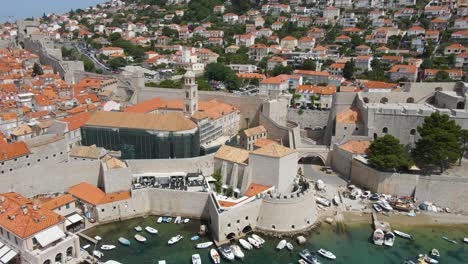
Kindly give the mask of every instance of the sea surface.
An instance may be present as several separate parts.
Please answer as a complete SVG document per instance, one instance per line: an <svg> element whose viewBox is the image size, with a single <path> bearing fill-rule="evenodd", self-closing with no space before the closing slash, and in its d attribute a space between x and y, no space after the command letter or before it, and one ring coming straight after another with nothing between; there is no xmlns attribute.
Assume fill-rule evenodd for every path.
<svg viewBox="0 0 468 264"><path fill-rule="evenodd" d="M324 248L333 252L338 258L333 261L321 258L321 263L372 264L403 263L404 259L416 256L421 253L428 253L433 248L437 248L441 255L438 263L447 264L457 264L468 263L468 245L462 242L463 237L468 237L468 225L446 226L431 226L419 227L391 226L395 229L409 233L416 238L412 241L397 237L393 247L377 246L371 243L370 239L373 229L369 224L354 224L339 232L329 225L325 224L307 236L308 242L304 245L299 245L294 241L294 249L291 253L285 249L278 252L275 248L280 239L261 235L266 241L265 245L260 249L249 251L243 250L246 256L242 262L237 260L231 263L267 263L278 264L297 263L299 258L298 253L305 248L314 251ZM103 239L100 244L113 244L118 247L112 251L104 251L104 257L99 261L114 260L124 263L158 263L158 260L166 260L167 264L176 263L191 263L191 255L197 253L201 255L203 263L212 263L209 257L209 249L196 249L194 244L210 240L204 236L198 241L193 241L189 239L199 231L200 222L193 220L186 224L177 225L172 223L164 224L157 224L155 215L144 218L139 218L102 225L86 231L91 236L100 235ZM139 243L132 237L137 233L133 228L138 225L142 227L151 226L159 230L159 235L150 235L143 230L141 234L149 240L145 244ZM167 240L179 233L184 236L183 240L172 246L167 245ZM117 240L121 236L130 240L132 244L128 247L120 246ZM453 244L443 240L440 236L446 236L458 241L458 244ZM88 243L82 240L82 246ZM222 263L230 262L223 259ZM92 245L88 250L92 251Z"/></svg>
<svg viewBox="0 0 468 264"><path fill-rule="evenodd" d="M70 9L77 9L79 8L83 9L92 6L94 6L100 3L107 2L104 0L0 0L0 22L13 22L17 20L32 17L36 18L41 16L45 13L64 13L70 11Z"/></svg>

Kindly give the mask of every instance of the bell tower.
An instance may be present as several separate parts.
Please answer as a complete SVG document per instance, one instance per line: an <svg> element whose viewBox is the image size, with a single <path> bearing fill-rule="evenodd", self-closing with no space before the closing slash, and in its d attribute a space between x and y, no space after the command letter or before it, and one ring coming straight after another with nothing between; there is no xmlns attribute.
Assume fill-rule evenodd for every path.
<svg viewBox="0 0 468 264"><path fill-rule="evenodd" d="M195 74L191 71L187 71L184 75L184 83L183 87L184 93L184 113L189 116L192 116L198 109L198 86L196 83L195 78Z"/></svg>

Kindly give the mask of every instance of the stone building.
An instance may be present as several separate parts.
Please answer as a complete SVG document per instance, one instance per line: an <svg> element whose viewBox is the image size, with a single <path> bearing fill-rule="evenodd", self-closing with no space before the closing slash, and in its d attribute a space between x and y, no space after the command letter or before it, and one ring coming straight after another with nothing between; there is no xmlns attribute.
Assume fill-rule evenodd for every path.
<svg viewBox="0 0 468 264"><path fill-rule="evenodd" d="M258 126L256 127L255 127L243 130L239 133L240 137L240 146L245 149L252 151L254 148L254 144L256 140L261 139L266 139L267 137L267 133L266 129L262 126Z"/></svg>

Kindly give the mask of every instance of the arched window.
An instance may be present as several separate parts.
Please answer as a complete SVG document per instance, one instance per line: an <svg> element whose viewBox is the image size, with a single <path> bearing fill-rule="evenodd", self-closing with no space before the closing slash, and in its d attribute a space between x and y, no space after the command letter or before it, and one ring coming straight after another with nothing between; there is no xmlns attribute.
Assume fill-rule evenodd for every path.
<svg viewBox="0 0 468 264"><path fill-rule="evenodd" d="M458 102L456 108L459 109L464 109L465 107L465 103L463 102Z"/></svg>
<svg viewBox="0 0 468 264"><path fill-rule="evenodd" d="M55 258L55 262L57 263L57 262L61 263L62 261L62 253L58 253Z"/></svg>
<svg viewBox="0 0 468 264"><path fill-rule="evenodd" d="M416 129L411 129L410 131L410 135L413 135L413 137L416 133Z"/></svg>
<svg viewBox="0 0 468 264"><path fill-rule="evenodd" d="M45 264L51 264L51 262L48 258L48 260L46 260L42 263Z"/></svg>
<svg viewBox="0 0 468 264"><path fill-rule="evenodd" d="M380 103L385 103L383 104L388 103L388 98L384 97L382 99L381 97Z"/></svg>
<svg viewBox="0 0 468 264"><path fill-rule="evenodd" d="M363 99L364 103L369 103L369 98L365 97Z"/></svg>
<svg viewBox="0 0 468 264"><path fill-rule="evenodd" d="M69 247L68 249L67 247L66 254L68 256L73 256L73 247Z"/></svg>
<svg viewBox="0 0 468 264"><path fill-rule="evenodd" d="M408 97L410 98L407 98L406 102L409 103L414 103L414 98L412 97Z"/></svg>
<svg viewBox="0 0 468 264"><path fill-rule="evenodd" d="M373 136L373 137L375 141L378 137L377 132L376 134L375 132Z"/></svg>
<svg viewBox="0 0 468 264"><path fill-rule="evenodd" d="M388 133L388 129L389 128L385 127L382 129L382 133L384 133L384 134Z"/></svg>

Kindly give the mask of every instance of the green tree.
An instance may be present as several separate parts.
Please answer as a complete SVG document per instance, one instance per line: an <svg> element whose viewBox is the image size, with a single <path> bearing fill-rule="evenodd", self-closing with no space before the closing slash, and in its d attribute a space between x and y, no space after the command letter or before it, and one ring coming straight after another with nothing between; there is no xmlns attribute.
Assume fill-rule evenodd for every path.
<svg viewBox="0 0 468 264"><path fill-rule="evenodd" d="M391 135L385 135L374 140L369 147L368 154L368 159L370 164L374 167L380 170L387 171L400 170L398 169L407 168L411 164L411 160L405 150L404 144L400 144L400 140Z"/></svg>
<svg viewBox="0 0 468 264"><path fill-rule="evenodd" d="M276 76L282 74L290 74L293 70L294 69L290 66L276 65L271 72L271 75Z"/></svg>
<svg viewBox="0 0 468 264"><path fill-rule="evenodd" d="M316 62L314 60L310 59L306 59L306 61L305 59L301 68L304 70L315 70L316 68Z"/></svg>
<svg viewBox="0 0 468 264"><path fill-rule="evenodd" d="M355 69L355 64L354 60L353 60L346 62L343 71L343 77L347 79L352 79L354 77Z"/></svg>
<svg viewBox="0 0 468 264"><path fill-rule="evenodd" d="M231 90L235 90L239 88L241 82L240 80L236 75L234 71L233 71L228 67L220 63L210 63L206 68L205 73L205 77L209 80L219 81L224 83L225 84L227 89Z"/></svg>
<svg viewBox="0 0 468 264"><path fill-rule="evenodd" d="M215 180L214 185L215 189L215 192L220 193L221 193L222 187L222 176L220 170L217 170L213 172L212 176Z"/></svg>
<svg viewBox="0 0 468 264"><path fill-rule="evenodd" d="M442 172L459 159L462 149L460 145L460 138L461 130L460 126L456 124L454 120L450 120L448 115L442 114L436 112L425 118L423 125L417 128L418 132L421 137L416 143L415 149L413 151L413 157L419 164L429 166L438 166Z"/></svg>
<svg viewBox="0 0 468 264"><path fill-rule="evenodd" d="M181 87L181 83L179 81L169 80L164 80L159 83L159 87L164 88L179 88Z"/></svg>
<svg viewBox="0 0 468 264"><path fill-rule="evenodd" d="M117 58L113 58L108 61L108 66L115 70L121 67L123 67L127 65L127 61L122 57L115 57Z"/></svg>
<svg viewBox="0 0 468 264"><path fill-rule="evenodd" d="M435 81L438 82L447 82L452 81L452 80L447 72L442 70L439 70L436 74L434 78Z"/></svg>
<svg viewBox="0 0 468 264"><path fill-rule="evenodd" d="M465 130L462 130L460 134L461 152L459 160L459 165L461 165L462 160L465 154L468 150L468 130L464 129Z"/></svg>
<svg viewBox="0 0 468 264"><path fill-rule="evenodd" d="M34 76L43 75L43 70L41 66L38 63L34 63L33 67L33 71L32 75Z"/></svg>

